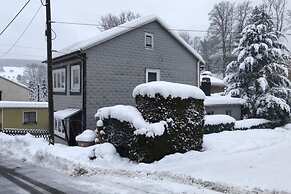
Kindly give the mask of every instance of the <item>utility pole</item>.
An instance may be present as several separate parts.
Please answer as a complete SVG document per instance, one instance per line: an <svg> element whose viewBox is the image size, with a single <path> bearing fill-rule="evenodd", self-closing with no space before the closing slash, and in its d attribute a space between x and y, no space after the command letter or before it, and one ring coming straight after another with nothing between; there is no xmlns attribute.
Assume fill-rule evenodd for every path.
<svg viewBox="0 0 291 194"><path fill-rule="evenodd" d="M51 23L51 7L50 0L46 0L46 5L45 3L46 9L46 27L47 47L47 68L48 88L48 99L49 119L49 142L50 144L54 144L54 106L53 101L52 74L52 42Z"/></svg>

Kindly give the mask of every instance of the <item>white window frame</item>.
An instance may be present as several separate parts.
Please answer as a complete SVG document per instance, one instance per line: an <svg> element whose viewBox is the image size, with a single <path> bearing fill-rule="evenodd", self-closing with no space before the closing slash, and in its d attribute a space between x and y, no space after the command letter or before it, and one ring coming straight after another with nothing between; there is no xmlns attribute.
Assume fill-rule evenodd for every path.
<svg viewBox="0 0 291 194"><path fill-rule="evenodd" d="M65 139L65 133L64 129L65 131L62 120L56 119L54 119L54 134L60 137Z"/></svg>
<svg viewBox="0 0 291 194"><path fill-rule="evenodd" d="M26 125L26 124L30 125L28 124L37 124L38 120L38 115L37 111L23 111L22 119L22 123ZM33 122L26 123L24 117L25 113L32 113L30 112L34 112L36 116L35 121L35 123Z"/></svg>
<svg viewBox="0 0 291 194"><path fill-rule="evenodd" d="M80 92L81 82L81 68L80 64L74 64L76 65L71 65L70 72L70 88L71 86L70 91L73 92ZM73 73L74 70L78 70L80 72L78 73L79 79L79 83L75 86L73 82L74 82Z"/></svg>
<svg viewBox="0 0 291 194"><path fill-rule="evenodd" d="M148 77L148 73L156 73L157 75L157 80L155 81L160 81L160 69L153 69L147 68L146 71L146 83L148 83L149 82Z"/></svg>
<svg viewBox="0 0 291 194"><path fill-rule="evenodd" d="M145 49L152 50L154 49L154 34L146 32L145 31L144 41L144 45ZM150 36L152 41L151 44L153 46L150 47L146 45L147 36Z"/></svg>
<svg viewBox="0 0 291 194"><path fill-rule="evenodd" d="M53 91L56 92L65 92L66 90L66 84L67 84L66 82L67 78L66 73L66 68L60 68L58 69L54 69L53 72ZM62 72L64 75L64 79L63 81L65 82L62 82ZM58 82L60 82L61 87L58 87ZM56 77L56 87L54 84L55 80L54 80ZM60 75L58 78L58 74ZM63 85L64 87L61 86Z"/></svg>

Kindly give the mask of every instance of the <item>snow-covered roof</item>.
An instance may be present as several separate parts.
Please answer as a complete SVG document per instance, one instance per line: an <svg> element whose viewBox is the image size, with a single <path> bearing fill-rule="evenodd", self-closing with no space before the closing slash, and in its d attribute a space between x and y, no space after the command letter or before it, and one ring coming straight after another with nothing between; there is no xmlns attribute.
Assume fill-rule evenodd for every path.
<svg viewBox="0 0 291 194"><path fill-rule="evenodd" d="M25 67L21 67L7 66L3 66L3 71L0 71L0 76L4 77L4 78L14 81L18 82L17 81L18 76L23 76L25 69Z"/></svg>
<svg viewBox="0 0 291 194"><path fill-rule="evenodd" d="M133 91L133 97L135 97L138 95L151 97L155 97L156 94L159 94L166 98L170 96L173 97L179 97L183 99L189 98L200 99L205 99L205 95L203 91L199 88L195 86L183 84L169 82L161 81L155 81L153 82L152 82L141 84L135 87Z"/></svg>
<svg viewBox="0 0 291 194"><path fill-rule="evenodd" d="M216 77L209 71L206 71L202 72L200 77L200 81L202 81L203 78L209 78L211 83L211 85L216 86L220 86L224 87L225 85L225 84L224 80L222 80Z"/></svg>
<svg viewBox="0 0 291 194"><path fill-rule="evenodd" d="M216 95L214 96L207 96L204 102L205 107L206 106L221 105L234 105L236 104L241 105L245 103L245 100L240 98L236 98L228 96L220 96Z"/></svg>
<svg viewBox="0 0 291 194"><path fill-rule="evenodd" d="M48 103L46 102L39 102L23 101L0 101L0 108L48 108Z"/></svg>
<svg viewBox="0 0 291 194"><path fill-rule="evenodd" d="M10 79L0 75L0 79L2 79L9 82L19 86L25 89L29 90L29 89L26 85L22 84L17 81Z"/></svg>
<svg viewBox="0 0 291 194"><path fill-rule="evenodd" d="M71 108L67 109L61 110L54 112L54 118L60 120L62 120L68 118L77 113L80 112L80 109L76 109Z"/></svg>
<svg viewBox="0 0 291 194"><path fill-rule="evenodd" d="M234 118L228 115L221 115L223 114L219 115L220 114L216 115L205 115L205 125L216 125L223 124L234 123L237 121Z"/></svg>
<svg viewBox="0 0 291 194"><path fill-rule="evenodd" d="M112 39L123 34L133 30L150 23L155 21L157 22L164 28L179 42L191 53L200 61L205 64L205 62L200 54L183 40L178 34L170 30L169 29L169 28L159 17L155 16L144 16L146 17L141 17L113 28L102 32L96 36L87 40L78 42L60 51L61 52L54 53L54 58L58 57L74 52L82 50L85 50L98 45L102 43Z"/></svg>
<svg viewBox="0 0 291 194"><path fill-rule="evenodd" d="M136 130L135 130L134 134L139 135L144 135L148 137L152 137L159 136L163 135L163 134L165 130L165 126L167 126L167 122L163 121L162 121L155 123L150 123L146 122L141 114L135 107L122 105L118 105L110 107L105 107L97 110L95 117L101 119L101 120L105 119L112 118L116 119L122 122L124 121L128 122L133 125Z"/></svg>

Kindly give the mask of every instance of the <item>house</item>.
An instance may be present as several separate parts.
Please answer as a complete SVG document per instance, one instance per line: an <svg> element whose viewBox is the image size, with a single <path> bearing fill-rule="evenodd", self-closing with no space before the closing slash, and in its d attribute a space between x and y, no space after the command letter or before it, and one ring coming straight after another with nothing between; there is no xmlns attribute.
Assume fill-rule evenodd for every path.
<svg viewBox="0 0 291 194"><path fill-rule="evenodd" d="M48 103L46 102L37 102L17 101L0 101L0 127L1 131L6 130L10 130L41 129L48 129Z"/></svg>
<svg viewBox="0 0 291 194"><path fill-rule="evenodd" d="M131 93L135 86L141 83L160 80L194 85L199 87L199 66L204 62L201 56L175 33L168 28L158 17L152 16L140 18L101 33L97 36L89 40L77 43L57 53L53 59L53 75L54 109L63 117L56 117L55 123L64 123L66 126L56 125L55 131L59 131L58 127L65 127L69 137L75 136L82 130L87 128L96 129L96 123L94 116L96 110L102 107L118 104L134 104ZM65 133L56 135L64 139ZM74 132L74 136L69 134Z"/></svg>
<svg viewBox="0 0 291 194"><path fill-rule="evenodd" d="M211 96L207 96L204 102L205 110L207 115L223 114L231 116L237 120L241 120L242 118L241 110L242 106L245 102L246 101L240 98L236 98L228 96L212 95Z"/></svg>
<svg viewBox="0 0 291 194"><path fill-rule="evenodd" d="M22 84L0 76L0 101L29 101L29 88L26 86Z"/></svg>
<svg viewBox="0 0 291 194"><path fill-rule="evenodd" d="M204 71L201 73L200 80L201 80L200 82L201 84L203 79L207 79L208 78L210 82L211 86L210 91L212 93L217 93L224 92L224 90L226 86L223 80L218 78L215 76L209 71Z"/></svg>

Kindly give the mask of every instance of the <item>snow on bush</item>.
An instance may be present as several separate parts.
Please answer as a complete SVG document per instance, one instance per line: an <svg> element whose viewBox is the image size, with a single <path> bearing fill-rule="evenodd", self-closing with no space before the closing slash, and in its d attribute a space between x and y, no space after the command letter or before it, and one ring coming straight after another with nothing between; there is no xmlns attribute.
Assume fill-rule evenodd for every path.
<svg viewBox="0 0 291 194"><path fill-rule="evenodd" d="M228 115L205 115L205 125L215 125L224 124L233 123L237 121L232 117Z"/></svg>
<svg viewBox="0 0 291 194"><path fill-rule="evenodd" d="M190 85L160 81L154 81L156 82L151 82L138 85L133 91L133 96L134 98L139 95L142 96L146 96L154 98L156 94L159 94L165 98L169 97L170 96L174 98L179 97L183 99L189 98L200 99L205 99L205 95L203 91L200 88Z"/></svg>
<svg viewBox="0 0 291 194"><path fill-rule="evenodd" d="M233 130L236 120L232 117L228 115L206 115L205 118L204 130L204 134L216 133L218 132L225 131L229 131Z"/></svg>
<svg viewBox="0 0 291 194"><path fill-rule="evenodd" d="M252 118L254 119L247 119L236 121L235 124L234 128L237 130L242 130L258 128L264 128L265 125L265 128L269 125L270 128L271 121L266 119Z"/></svg>
<svg viewBox="0 0 291 194"><path fill-rule="evenodd" d="M99 109L95 115L95 117L99 118L101 121L97 121L100 122L105 119L107 119L111 118L116 119L122 122L125 121L131 124L136 129L133 134L140 135L144 135L147 137L152 137L164 135L163 134L167 126L167 122L163 121L162 121L155 123L150 123L145 121L141 114L135 107L122 105L118 105L110 107L106 107Z"/></svg>
<svg viewBox="0 0 291 194"><path fill-rule="evenodd" d="M83 142L91 142L95 141L95 140L97 136L96 137L96 132L88 129L86 130L80 134L81 135L76 136L76 141Z"/></svg>

